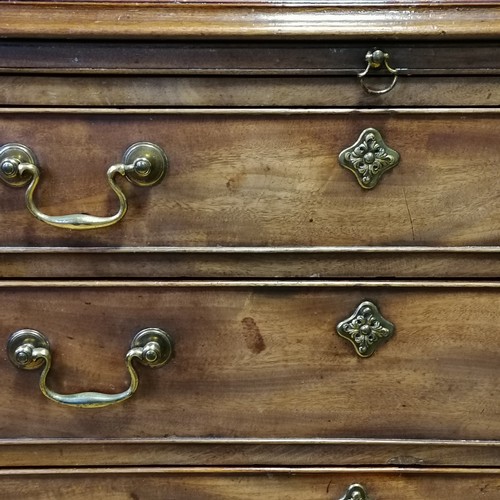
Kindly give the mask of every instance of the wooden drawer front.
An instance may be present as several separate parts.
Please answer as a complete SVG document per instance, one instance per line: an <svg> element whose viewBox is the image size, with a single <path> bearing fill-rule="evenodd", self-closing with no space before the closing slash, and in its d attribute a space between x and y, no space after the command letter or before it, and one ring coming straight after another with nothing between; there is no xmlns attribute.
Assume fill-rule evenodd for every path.
<svg viewBox="0 0 500 500"><path fill-rule="evenodd" d="M370 496L359 499L379 500L397 498L408 500L423 500L449 497L455 500L469 500L473 498L497 498L500 493L500 472L497 468L488 471L472 470L430 470L413 471L397 470L381 471L358 469L294 469L278 468L246 470L230 469L136 469L97 470L73 469L11 471L6 469L0 473L0 487L4 499L17 499L20 490L32 499L59 498L84 499L93 498L119 499L138 498L152 500L174 499L179 500L191 500L195 498L212 499L244 500L261 497L271 500L340 500L351 485L360 483L364 490Z"/></svg>
<svg viewBox="0 0 500 500"><path fill-rule="evenodd" d="M25 208L24 189L1 186L0 219L1 243L5 245L120 246L124 245L215 246L456 245L492 245L500 241L497 159L499 122L497 113L454 113L312 112L256 111L199 114L167 113L55 114L3 113L0 143L19 142L31 147L38 157L42 177L34 197L39 208L47 214L89 213L101 216L116 213L119 203L105 180L107 167L120 161L125 148L137 141L151 141L164 148L170 160L170 169L161 185L150 188L139 188L119 179L129 202L129 211L121 222L108 228L78 233L48 226L34 219ZM354 144L363 130L372 127L378 130L388 145L401 154L400 164L384 174L376 188L363 190L352 173L339 165L338 153Z"/></svg>
<svg viewBox="0 0 500 500"><path fill-rule="evenodd" d="M94 74L98 73L150 75L254 75L337 75L356 77L366 66L365 54L380 43L368 40L355 43L340 43L322 41L292 42L261 41L257 42L202 41L176 42L127 41L57 40L10 40L4 37L0 42L0 49L3 55L0 68L3 73L21 73ZM382 47L390 56L390 64L402 75L449 75L454 77L468 75L500 75L500 45L497 41L466 43L410 43L385 41Z"/></svg>
<svg viewBox="0 0 500 500"><path fill-rule="evenodd" d="M42 40L18 42L5 39L0 42L0 105L67 106L302 106L491 106L500 103L499 64L500 46L498 42L452 43L396 43L375 41L368 39L356 43L314 42L206 42L114 42L72 41L58 42ZM397 80L391 91L381 94L372 94L362 87L359 76L366 68L366 54L376 46L389 55L388 64L397 71ZM370 88L379 90L390 87L392 76L382 63L382 71L371 69L363 82ZM491 8L487 14L491 24Z"/></svg>
<svg viewBox="0 0 500 500"><path fill-rule="evenodd" d="M329 107L460 106L496 106L500 101L500 78L498 74L490 76L422 76L400 77L394 89L385 94L375 96L364 91L355 76L316 77L302 76L232 76L228 77L212 76L155 76L151 78L129 74L117 77L110 75L69 75L24 75L0 74L0 106L66 106L129 107L133 106L160 107L178 106L227 107ZM368 81L372 85L382 89L392 81L388 77Z"/></svg>
<svg viewBox="0 0 500 500"><path fill-rule="evenodd" d="M216 107L235 106L342 106L363 107L398 106L489 106L500 104L500 45L496 43L423 43L412 44L383 42L382 48L389 54L389 64L398 71L398 79L392 90L384 94L370 94L363 88L357 75L366 69L366 53L381 44L370 41L347 44L322 42L294 43L262 42L258 43L202 42L177 43L64 41L17 41L1 40L0 45L0 105L39 106L142 106L212 106ZM364 81L370 88L385 89L392 83L392 76L386 71L371 70Z"/></svg>
<svg viewBox="0 0 500 500"><path fill-rule="evenodd" d="M427 289L397 286L350 286L346 283L319 283L301 287L291 285L269 286L246 284L181 282L170 284L104 284L12 286L4 282L0 294L3 306L2 335L4 347L10 334L23 328L33 328L47 335L53 351L53 365L47 381L51 389L64 394L91 390L114 393L124 390L129 382L123 359L134 334L145 327L159 327L173 334L176 357L167 365L157 369L138 366L140 382L137 392L124 403L97 409L68 408L45 399L37 386L41 370L25 371L14 367L3 354L1 366L1 438L39 437L154 438L169 436L207 437L314 438L325 437L479 439L498 439L500 432L498 365L500 356L498 316L500 297L498 288L484 289L433 286ZM382 315L396 326L396 334L369 358L358 357L351 343L335 333L337 323L347 318L365 299L377 304Z"/></svg>

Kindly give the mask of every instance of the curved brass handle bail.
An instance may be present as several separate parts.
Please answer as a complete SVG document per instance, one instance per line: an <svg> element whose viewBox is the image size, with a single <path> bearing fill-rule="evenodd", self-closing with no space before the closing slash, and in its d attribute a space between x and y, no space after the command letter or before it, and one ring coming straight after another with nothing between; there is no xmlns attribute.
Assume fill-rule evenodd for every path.
<svg viewBox="0 0 500 500"><path fill-rule="evenodd" d="M58 403L69 406L87 408L94 408L107 406L121 402L131 397L138 388L139 380L132 362L134 358L138 359L141 363L150 367L157 367L162 366L170 360L173 354L173 340L169 334L158 328L146 328L135 335L125 359L130 378L130 385L125 391L114 394L110 394L95 392L86 392L71 394L60 394L47 387L47 377L51 367L52 358L48 341L46 337L38 331L29 329L23 329L12 334L9 339L7 349L10 360L16 367L29 370L38 368L44 364L39 383L40 390L47 398Z"/></svg>
<svg viewBox="0 0 500 500"><path fill-rule="evenodd" d="M338 500L369 500L367 493L364 487L360 484L351 484L348 488L343 496Z"/></svg>
<svg viewBox="0 0 500 500"><path fill-rule="evenodd" d="M139 142L130 146L125 153L121 164L112 165L107 172L108 183L119 199L119 211L113 215L106 217L95 216L81 213L64 215L48 215L40 211L34 203L34 192L40 179L40 173L34 153L27 147L21 144L13 143L4 145L0 149L0 178L10 186L20 187L29 182L25 195L26 205L31 214L38 219L52 226L63 228L82 230L102 228L115 224L123 218L128 208L125 195L114 179L118 173L131 182L140 186L152 186L158 184L164 178L168 165L168 160L166 155L160 147L154 144L145 142Z"/></svg>
<svg viewBox="0 0 500 500"><path fill-rule="evenodd" d="M389 58L389 54L379 49L373 49L373 51L368 51L365 57L367 64L365 70L358 74L361 85L365 91L371 94L385 94L394 88L398 78L398 70L390 67L388 62ZM363 78L368 74L371 69L379 69L383 66L393 77L392 81L388 87L381 89L374 89L368 86Z"/></svg>

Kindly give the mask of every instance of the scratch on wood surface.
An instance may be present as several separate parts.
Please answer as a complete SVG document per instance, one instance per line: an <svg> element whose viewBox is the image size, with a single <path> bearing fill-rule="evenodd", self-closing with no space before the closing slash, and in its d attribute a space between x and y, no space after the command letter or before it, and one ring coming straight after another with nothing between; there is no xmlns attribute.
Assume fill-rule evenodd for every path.
<svg viewBox="0 0 500 500"><path fill-rule="evenodd" d="M408 215L411 227L412 233L412 237L414 242L416 240L415 235L412 217L411 214L409 207L407 198L406 193L404 187L403 188L403 193L407 210Z"/></svg>

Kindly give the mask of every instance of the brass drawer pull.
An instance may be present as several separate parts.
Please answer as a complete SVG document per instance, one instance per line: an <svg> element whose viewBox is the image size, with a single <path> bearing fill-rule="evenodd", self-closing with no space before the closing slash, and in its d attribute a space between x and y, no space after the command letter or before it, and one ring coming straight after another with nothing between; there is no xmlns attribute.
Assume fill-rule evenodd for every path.
<svg viewBox="0 0 500 500"><path fill-rule="evenodd" d="M349 486L346 492L339 500L369 500L365 489L362 485L358 484L354 484Z"/></svg>
<svg viewBox="0 0 500 500"><path fill-rule="evenodd" d="M363 301L355 310L351 316L337 324L337 333L342 337L350 341L353 345L358 355L362 357L368 357L372 355L377 348L391 338L394 334L395 326L381 315L376 305L369 301Z"/></svg>
<svg viewBox="0 0 500 500"><path fill-rule="evenodd" d="M58 403L74 407L91 408L102 407L121 402L131 397L138 388L139 381L138 376L132 364L132 359L137 358L142 364L152 367L159 367L165 365L171 358L173 354L173 341L170 335L158 328L146 328L135 335L133 339L129 350L126 355L126 364L131 380L129 388L122 392L114 394L110 394L94 392L86 392L71 394L60 394L47 387L46 379L51 367L51 354L48 339L37 330L25 329L13 333L9 338L7 348L9 358L16 367L29 370L38 368L45 363L39 382L40 390L47 398Z"/></svg>
<svg viewBox="0 0 500 500"><path fill-rule="evenodd" d="M389 54L379 49L374 49L366 53L365 58L367 65L365 70L358 74L361 85L365 91L371 94L385 94L394 88L398 78L398 70L390 67L388 62L389 58ZM367 85L364 79L371 70L378 70L384 67L393 76L392 81L388 87L381 89L373 89Z"/></svg>
<svg viewBox="0 0 500 500"><path fill-rule="evenodd" d="M398 152L387 146L378 130L372 128L368 128L363 131L356 142L348 148L342 151L339 155L339 162L341 166L351 171L355 176L361 187L365 189L371 189L376 186L384 173L399 164L400 156Z"/></svg>
<svg viewBox="0 0 500 500"><path fill-rule="evenodd" d="M52 226L63 228L82 230L102 228L115 224L123 218L127 210L127 201L125 195L115 181L115 176L119 174L126 177L131 183L140 186L152 186L158 184L164 178L168 165L168 160L163 150L155 144L144 142L139 142L130 146L124 154L121 164L112 165L107 171L107 177L110 187L117 195L120 205L118 212L112 216L102 217L85 214L72 214L51 216L43 213L37 208L33 199L33 194L40 178L40 172L35 155L27 146L15 143L6 144L0 147L0 177L7 185L15 187L21 187L30 182L25 195L26 205L29 211L38 219Z"/></svg>

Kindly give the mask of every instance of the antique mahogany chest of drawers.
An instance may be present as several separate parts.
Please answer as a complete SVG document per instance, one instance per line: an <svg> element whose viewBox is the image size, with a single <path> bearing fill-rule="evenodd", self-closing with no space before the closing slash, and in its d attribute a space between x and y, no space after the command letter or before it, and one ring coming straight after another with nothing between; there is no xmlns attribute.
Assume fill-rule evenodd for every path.
<svg viewBox="0 0 500 500"><path fill-rule="evenodd" d="M0 373L0 498L268 499L335 500L500 499L500 176L500 4L492 2L354 0L350 2L306 1L61 1L0 2L0 301L2 305Z"/></svg>

